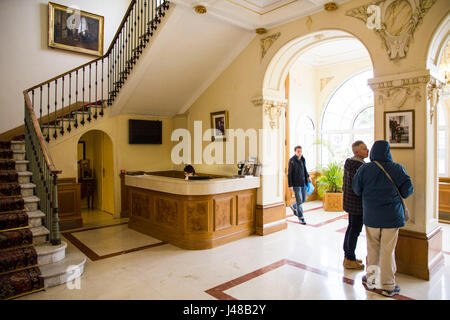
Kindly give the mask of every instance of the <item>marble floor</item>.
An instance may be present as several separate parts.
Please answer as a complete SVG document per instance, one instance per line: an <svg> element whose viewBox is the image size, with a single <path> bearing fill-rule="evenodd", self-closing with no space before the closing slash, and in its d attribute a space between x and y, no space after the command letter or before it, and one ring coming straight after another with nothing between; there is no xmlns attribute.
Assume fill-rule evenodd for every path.
<svg viewBox="0 0 450 320"><path fill-rule="evenodd" d="M128 222L128 218L116 218L111 214L100 210L83 208L82 210L83 228L77 228L76 230L93 228L96 227L114 225L122 223Z"/></svg>
<svg viewBox="0 0 450 320"><path fill-rule="evenodd" d="M342 243L347 222L345 213L331 213L323 211L320 201L305 204L305 217L308 225L300 225L287 208L288 229L262 237L254 235L210 250L196 251L183 250L153 238L128 229L126 224L110 226L106 225L85 230L75 230L65 233L68 250L90 250L79 289L70 289L65 285L47 289L46 291L23 297L22 300L55 299L213 299L282 299L355 299L360 300L389 299L376 293L365 290L361 283L362 271L343 270L342 262L343 258ZM441 224L444 231L443 240L445 265L429 282L401 274L397 274L397 282L403 291L395 299L450 299L450 225ZM360 239L356 252L359 258L365 258L366 252L364 234Z"/></svg>

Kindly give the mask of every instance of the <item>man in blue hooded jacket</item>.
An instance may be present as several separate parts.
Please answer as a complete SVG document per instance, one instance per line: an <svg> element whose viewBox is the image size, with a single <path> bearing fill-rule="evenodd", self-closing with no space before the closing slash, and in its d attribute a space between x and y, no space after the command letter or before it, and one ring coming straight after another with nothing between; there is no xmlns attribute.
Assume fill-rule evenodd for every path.
<svg viewBox="0 0 450 320"><path fill-rule="evenodd" d="M375 288L375 278L377 265L380 270L380 282L383 295L394 296L400 292L400 288L395 282L396 264L394 254L397 241L399 228L405 226L405 214L401 199L396 188L378 164L382 166L396 185L402 197L406 198L413 194L414 190L412 182L402 165L393 162L390 150L390 144L386 141L381 140L375 142L370 153L370 163L363 164L358 170L353 179L352 186L356 196L362 196L363 206L363 222L366 228L367 242L367 265L366 274L363 278L363 282L370 290Z"/></svg>

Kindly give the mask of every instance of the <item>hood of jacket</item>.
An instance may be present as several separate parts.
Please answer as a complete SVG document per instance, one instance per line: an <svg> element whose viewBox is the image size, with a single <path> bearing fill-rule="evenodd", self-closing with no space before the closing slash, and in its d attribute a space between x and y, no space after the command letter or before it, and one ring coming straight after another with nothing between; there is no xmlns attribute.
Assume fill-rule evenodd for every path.
<svg viewBox="0 0 450 320"><path fill-rule="evenodd" d="M370 160L372 161L389 162L393 162L392 156L391 155L390 146L388 142L383 140L377 140L373 145L370 152Z"/></svg>

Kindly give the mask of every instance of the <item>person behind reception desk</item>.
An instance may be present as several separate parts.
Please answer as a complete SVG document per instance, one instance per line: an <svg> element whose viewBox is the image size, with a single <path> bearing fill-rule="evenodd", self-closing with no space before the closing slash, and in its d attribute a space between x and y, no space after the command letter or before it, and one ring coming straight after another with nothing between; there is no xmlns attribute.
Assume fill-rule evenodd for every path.
<svg viewBox="0 0 450 320"><path fill-rule="evenodd" d="M195 170L193 166L191 165L186 165L184 169L185 180L189 180L189 177L195 176Z"/></svg>

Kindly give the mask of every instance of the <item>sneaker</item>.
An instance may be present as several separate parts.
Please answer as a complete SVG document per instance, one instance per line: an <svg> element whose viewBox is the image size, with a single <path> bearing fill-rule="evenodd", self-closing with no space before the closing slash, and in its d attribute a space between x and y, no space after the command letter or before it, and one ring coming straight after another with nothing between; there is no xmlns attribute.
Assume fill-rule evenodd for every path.
<svg viewBox="0 0 450 320"><path fill-rule="evenodd" d="M303 225L306 225L305 219L304 218L300 218L299 216L299 223Z"/></svg>
<svg viewBox="0 0 450 320"><path fill-rule="evenodd" d="M366 275L365 274L362 278L362 282L367 288L371 290L376 289L375 283L373 282L368 282Z"/></svg>
<svg viewBox="0 0 450 320"><path fill-rule="evenodd" d="M365 268L363 264L358 262L357 260L349 260L346 258L344 258L344 260L343 264L344 268L349 269L364 270L364 268Z"/></svg>
<svg viewBox="0 0 450 320"><path fill-rule="evenodd" d="M293 212L294 215L297 216L297 211L293 206L292 204L290 207L290 208Z"/></svg>
<svg viewBox="0 0 450 320"><path fill-rule="evenodd" d="M393 290L382 290L382 295L389 297L395 296L396 295L400 293L400 287L397 285L396 284Z"/></svg>

